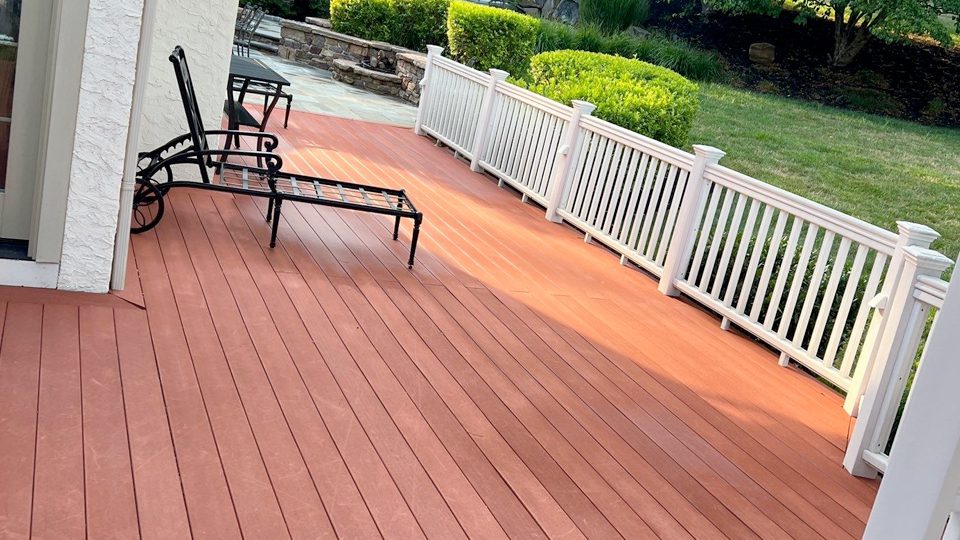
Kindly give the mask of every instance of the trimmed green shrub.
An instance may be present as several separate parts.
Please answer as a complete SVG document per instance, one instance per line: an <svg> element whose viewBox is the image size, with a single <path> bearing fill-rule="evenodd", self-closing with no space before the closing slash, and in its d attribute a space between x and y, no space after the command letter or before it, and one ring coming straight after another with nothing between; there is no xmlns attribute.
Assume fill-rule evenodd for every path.
<svg viewBox="0 0 960 540"><path fill-rule="evenodd" d="M365 39L385 41L389 41L394 17L393 5L389 0L331 0L330 9L332 30Z"/></svg>
<svg viewBox="0 0 960 540"><path fill-rule="evenodd" d="M640 24L645 21L649 14L650 8L649 0L582 0L580 4L580 14L581 20L589 24L595 24L607 31L620 31L636 24Z"/></svg>
<svg viewBox="0 0 960 540"><path fill-rule="evenodd" d="M429 43L446 47L446 23L449 0L331 0L330 15L332 27L335 31L365 39L384 41L407 48L424 51Z"/></svg>
<svg viewBox="0 0 960 540"><path fill-rule="evenodd" d="M687 145L689 132L699 107L698 86L669 69L636 60L592 52L567 50L542 53L532 57L527 76L518 83L537 93L566 104L575 99L589 101L598 107L593 115L676 147Z"/></svg>
<svg viewBox="0 0 960 540"><path fill-rule="evenodd" d="M720 60L716 54L698 49L684 42L656 34L640 37L621 32L606 35L596 25L583 25L575 27L560 22L543 20L540 25L537 43L537 52L543 52L568 49L598 52L637 59L671 69L687 77L702 81L713 81L721 77L723 72Z"/></svg>
<svg viewBox="0 0 960 540"><path fill-rule="evenodd" d="M394 16L391 25L391 36L388 42L404 47L424 51L427 45L438 45L446 47L447 42L446 33L447 12L450 0L392 0Z"/></svg>
<svg viewBox="0 0 960 540"><path fill-rule="evenodd" d="M454 0L449 7L448 18L448 39L451 56L461 62L480 70L495 68L503 69L515 75L525 72L529 59L533 55L539 26L538 19L507 10L473 4L460 0Z"/></svg>

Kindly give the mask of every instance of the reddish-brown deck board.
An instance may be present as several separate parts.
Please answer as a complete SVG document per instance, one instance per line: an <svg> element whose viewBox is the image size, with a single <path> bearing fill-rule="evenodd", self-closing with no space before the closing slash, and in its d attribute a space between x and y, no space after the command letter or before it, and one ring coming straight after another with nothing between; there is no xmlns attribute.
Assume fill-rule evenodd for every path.
<svg viewBox="0 0 960 540"><path fill-rule="evenodd" d="M797 371L779 368L772 353L734 333L719 331L716 318L682 301L660 296L651 277L627 267L568 227L547 222L540 207L520 204L519 197L408 130L294 112L282 145L288 170L406 188L426 217L415 270L404 267L411 230L405 221L394 243L390 218L286 203L278 248L269 250L264 201L207 192L173 192L166 217L157 230L133 239L127 292L105 296L0 287L0 468L0 536L141 536L360 537L681 537L848 538L860 536L878 484L849 477L839 466L848 425L841 398Z"/></svg>
<svg viewBox="0 0 960 540"><path fill-rule="evenodd" d="M4 337L0 351L0 457L0 519L0 534L13 538L26 538L30 536L33 498L33 485L36 444L43 305L8 303L3 327Z"/></svg>
<svg viewBox="0 0 960 540"><path fill-rule="evenodd" d="M84 465L79 338L79 311L76 306L50 305L44 307L40 368L40 383L37 428L37 442L34 481L32 536L43 538L79 538L85 535Z"/></svg>
<svg viewBox="0 0 960 540"><path fill-rule="evenodd" d="M81 306L79 310L79 337L82 389L85 488L86 498L87 533L89 537L108 538L127 538L136 536L139 532L128 435L113 310L104 307Z"/></svg>

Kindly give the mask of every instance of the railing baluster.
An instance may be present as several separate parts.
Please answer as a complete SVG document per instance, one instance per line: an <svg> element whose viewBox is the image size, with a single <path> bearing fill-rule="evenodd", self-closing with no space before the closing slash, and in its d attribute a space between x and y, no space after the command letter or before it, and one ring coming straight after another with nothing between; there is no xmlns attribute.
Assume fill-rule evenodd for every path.
<svg viewBox="0 0 960 540"><path fill-rule="evenodd" d="M807 348L812 356L817 357L828 318L831 314L840 280L845 269L845 264L848 257L851 243L849 239L843 238L840 243L837 254L833 259L833 266L824 296L819 308L819 312L815 322L814 329Z"/></svg>
<svg viewBox="0 0 960 540"><path fill-rule="evenodd" d="M805 223L801 218L794 218L781 265L763 323L765 327L772 331L780 302L782 298L791 269L801 231ZM792 314L792 306L791 309L783 311L785 319L789 319Z"/></svg>
<svg viewBox="0 0 960 540"><path fill-rule="evenodd" d="M723 304L729 306L733 305L738 284L752 239L757 217L759 214L761 203L754 198L751 202L746 222L739 235L740 241L732 272L731 273L723 300Z"/></svg>
<svg viewBox="0 0 960 540"><path fill-rule="evenodd" d="M732 206L735 193L731 190L723 189L721 194L723 198L720 208L720 212L712 232L712 239L709 252L704 267L702 277L698 285L699 290L706 292L710 285L715 272L715 264L720 248L723 243L728 226L729 213Z"/></svg>
<svg viewBox="0 0 960 540"><path fill-rule="evenodd" d="M741 314L744 314L749 300L751 296L753 284L755 279L765 245L774 209L768 205L764 209L759 227L756 236L748 240L752 245L753 250L748 264L747 271L741 284L739 295L736 304L736 311Z"/></svg>
<svg viewBox="0 0 960 540"><path fill-rule="evenodd" d="M703 221L699 228L699 233L697 243L693 253L693 259L690 267L686 279L692 285L696 286L700 272L703 255L705 253L710 242L710 235L713 230L713 223L715 215L723 189L721 186L714 185L706 208L707 208ZM683 276L683 269L681 269L680 276Z"/></svg>
<svg viewBox="0 0 960 540"><path fill-rule="evenodd" d="M671 204L663 230L660 236L660 244L658 248L655 261L662 266L665 261L666 255L670 242L675 231L675 225L681 204L682 197L685 191L689 175L689 171L685 170L679 170L676 183L673 189Z"/></svg>
<svg viewBox="0 0 960 540"><path fill-rule="evenodd" d="M853 301L857 291L860 287L860 279L867 258L868 250L864 245L858 246L838 310L837 317L830 336L824 356L824 365L833 367L844 329L848 320Z"/></svg>
<svg viewBox="0 0 960 540"><path fill-rule="evenodd" d="M765 302L767 289L772 276L780 249L780 246L787 220L787 213L780 211L778 214L774 229L763 265L760 278L750 311L750 319L755 320L759 320L760 314Z"/></svg>

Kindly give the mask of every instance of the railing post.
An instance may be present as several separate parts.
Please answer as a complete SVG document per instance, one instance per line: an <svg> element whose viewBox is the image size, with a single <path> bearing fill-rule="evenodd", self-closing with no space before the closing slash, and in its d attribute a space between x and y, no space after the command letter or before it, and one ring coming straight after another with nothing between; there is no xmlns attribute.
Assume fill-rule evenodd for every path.
<svg viewBox="0 0 960 540"><path fill-rule="evenodd" d="M878 472L864 460L864 451L882 453L887 442L888 431L897 412L906 379L909 375L916 352L916 340L910 336L918 336L926 322L925 310L917 311L918 301L913 295L918 277L924 276L938 276L953 262L940 253L916 246L902 247L902 265L899 277L886 308L885 317L887 321L879 338L872 370L866 374L866 391L857 421L849 442L843 465L853 475L874 478Z"/></svg>
<svg viewBox="0 0 960 540"><path fill-rule="evenodd" d="M475 172L480 172L480 163L483 153L487 147L491 129L491 120L494 110L494 103L496 95L497 85L502 82L509 76L508 72L497 69L490 69L490 80L482 103L473 144L470 169Z"/></svg>
<svg viewBox="0 0 960 540"><path fill-rule="evenodd" d="M676 220L674 230L667 251L658 289L662 293L669 296L678 296L679 292L675 286L675 281L682 270L683 264L689 257L692 250L697 228L698 217L702 214L710 186L703 176L707 166L717 164L726 152L713 147L701 145L694 145L695 160L687 182Z"/></svg>
<svg viewBox="0 0 960 540"><path fill-rule="evenodd" d="M435 57L442 55L443 47L435 45L427 45L428 52L423 79L419 83L421 88L414 130L417 135L423 135L422 126L425 113L428 109L429 105L430 84L434 61Z"/></svg>
<svg viewBox="0 0 960 540"><path fill-rule="evenodd" d="M956 391L960 386L960 364L957 360L960 341L957 331L960 326L960 273L955 269L936 323L927 340L922 362L901 420L898 435L891 450L889 462L864 533L866 540L889 540L907 538L928 540L950 537L943 533L948 517L956 508L960 477L960 403ZM956 535L956 523L952 523L950 533ZM955 513L949 520L954 521Z"/></svg>
<svg viewBox="0 0 960 540"><path fill-rule="evenodd" d="M925 225L898 220L898 242L891 258L881 291L876 298L864 300L876 304L876 312L869 319L867 333L862 352L844 403L844 408L849 415L858 416L859 407L866 382L866 374L871 372L877 352L878 336L882 335L884 327L890 319L886 307L890 302L893 292L897 288L904 261L904 248L911 246L927 248L941 235L936 231Z"/></svg>
<svg viewBox="0 0 960 540"><path fill-rule="evenodd" d="M574 168L582 148L582 138L580 134L580 122L582 117L591 115L597 107L589 102L573 99L572 104L574 111L569 123L566 140L557 153L557 162L548 189L548 202L545 215L548 220L559 223L562 219L557 212L566 194L574 173Z"/></svg>

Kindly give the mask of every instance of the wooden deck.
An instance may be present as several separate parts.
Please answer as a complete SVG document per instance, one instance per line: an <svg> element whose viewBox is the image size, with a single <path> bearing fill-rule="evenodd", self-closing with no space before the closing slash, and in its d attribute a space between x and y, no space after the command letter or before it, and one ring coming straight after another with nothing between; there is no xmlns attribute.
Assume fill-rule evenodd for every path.
<svg viewBox="0 0 960 540"><path fill-rule="evenodd" d="M0 538L209 537L474 537L851 538L860 536L878 485L848 476L839 465L849 425L839 397L796 370L777 367L775 355L740 335L719 330L719 320L688 303L659 295L653 278L628 267L569 228L544 221L542 212L408 130L295 113L283 137L287 169L406 187L426 216L416 268L405 269L409 224L394 243L389 219L303 205L285 205L278 248L270 250L260 200L201 192L174 192L161 226L132 240L136 268L123 295L95 296L15 289L0 289Z"/></svg>

